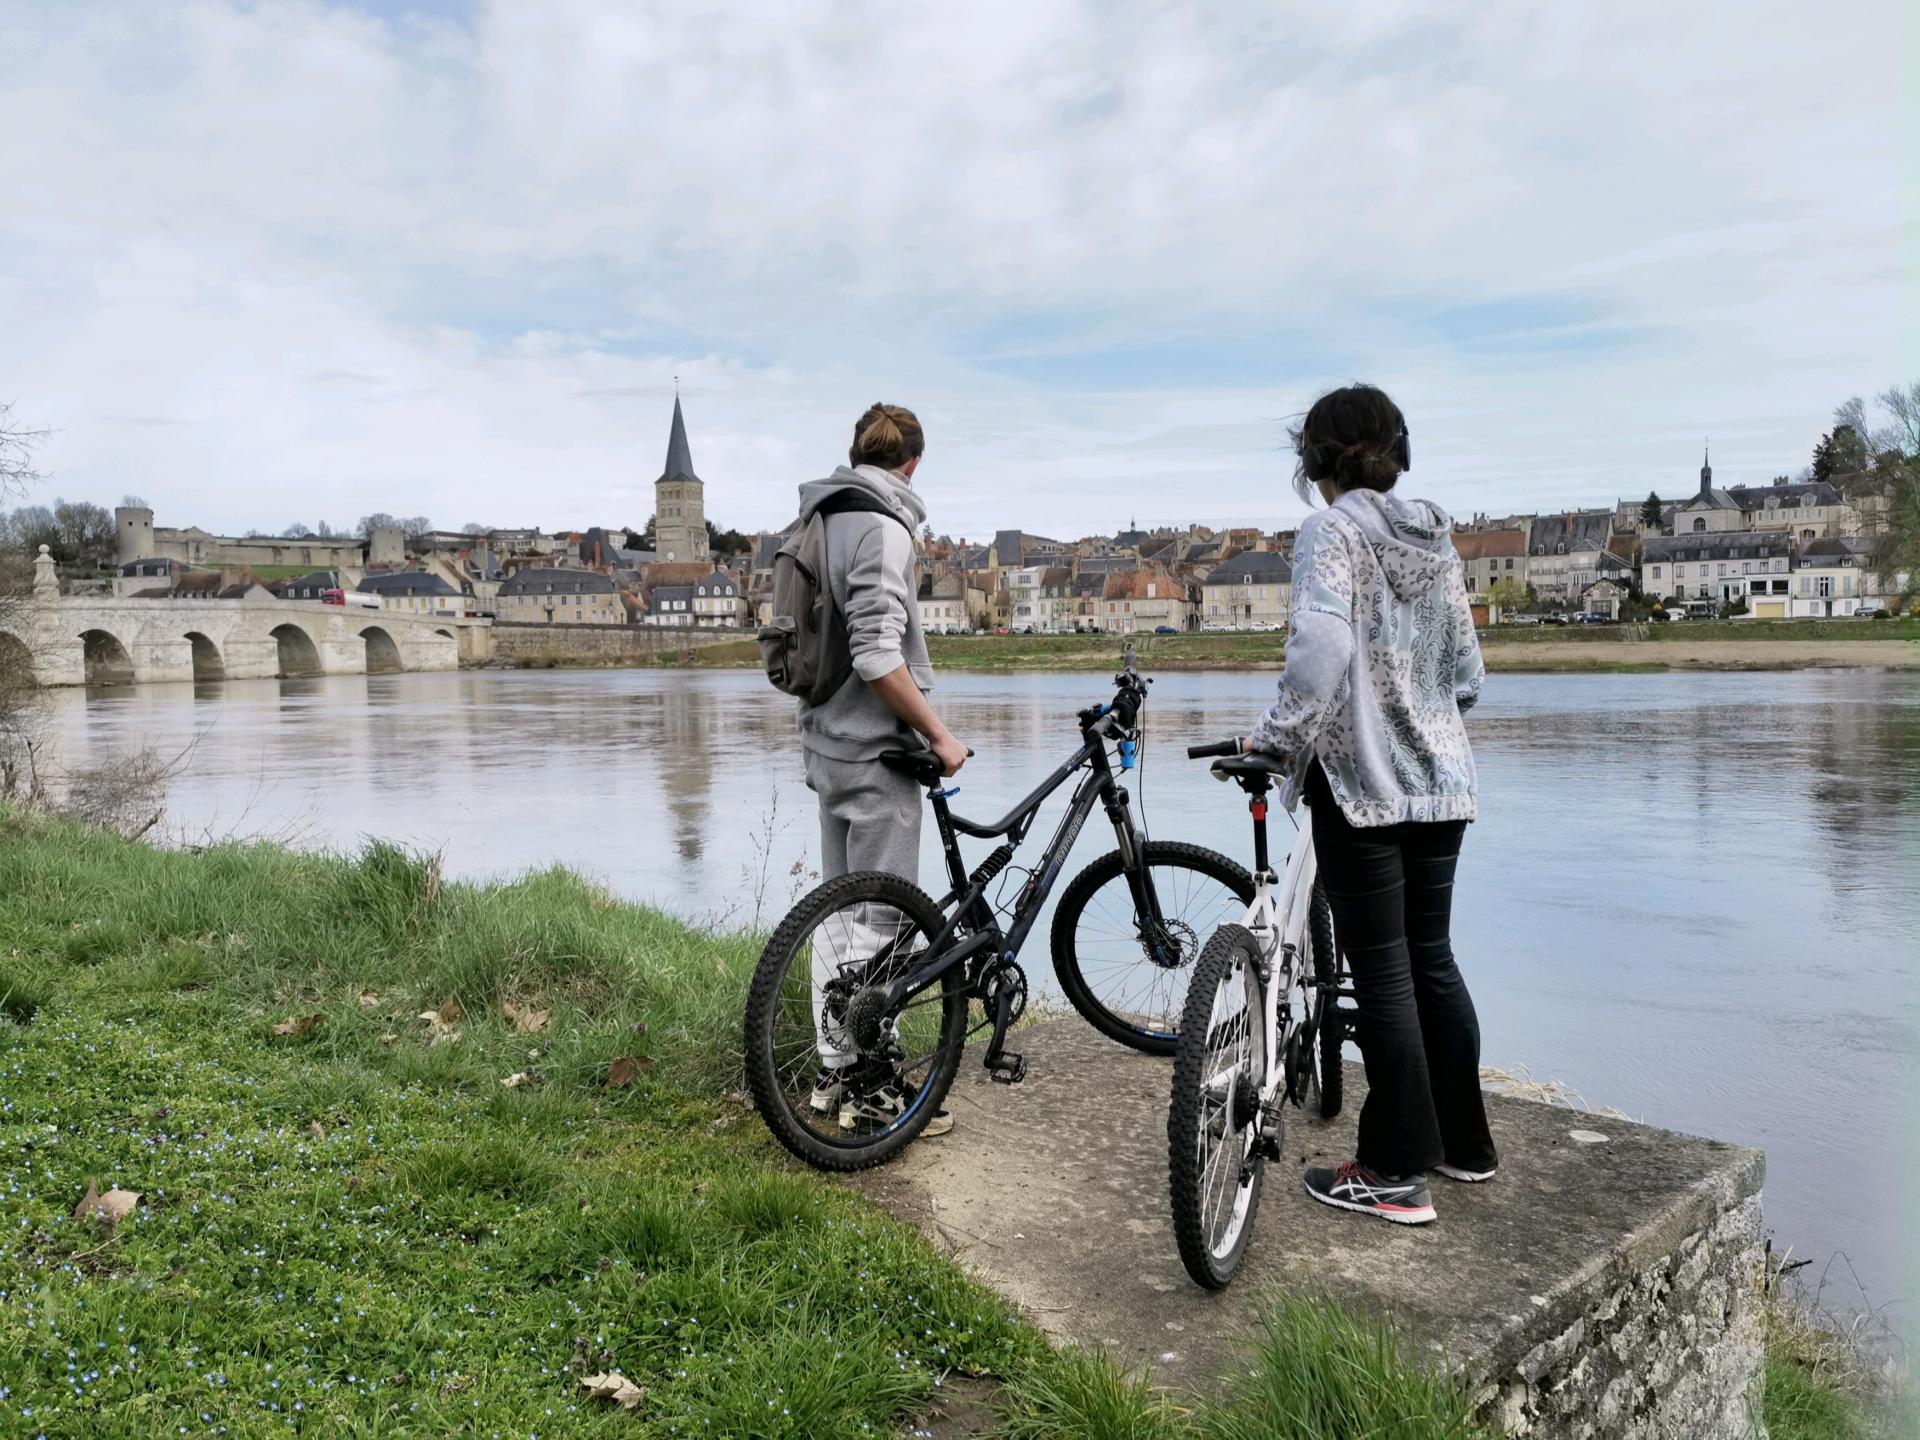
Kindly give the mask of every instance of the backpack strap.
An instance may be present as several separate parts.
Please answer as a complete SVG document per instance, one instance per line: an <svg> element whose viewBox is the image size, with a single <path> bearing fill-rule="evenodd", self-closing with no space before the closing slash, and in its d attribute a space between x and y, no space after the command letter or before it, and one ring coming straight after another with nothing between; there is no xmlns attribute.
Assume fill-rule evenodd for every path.
<svg viewBox="0 0 1920 1440"><path fill-rule="evenodd" d="M814 513L825 515L849 513L872 513L884 516L907 530L910 538L914 535L911 527L897 512L876 497L855 489L846 489L829 496L816 507Z"/></svg>

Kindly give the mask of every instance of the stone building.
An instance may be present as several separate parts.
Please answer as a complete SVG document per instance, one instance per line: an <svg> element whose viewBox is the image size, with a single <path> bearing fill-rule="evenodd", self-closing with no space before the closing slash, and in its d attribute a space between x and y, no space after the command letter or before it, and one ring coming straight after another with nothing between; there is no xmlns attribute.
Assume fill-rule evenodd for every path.
<svg viewBox="0 0 1920 1440"><path fill-rule="evenodd" d="M1877 580L1872 560L1872 542L1858 537L1836 537L1805 542L1794 560L1794 578L1788 612L1794 618L1832 618L1897 608L1897 586L1891 592Z"/></svg>
<svg viewBox="0 0 1920 1440"><path fill-rule="evenodd" d="M1541 515L1533 521L1528 537L1526 574L1540 598L1566 603L1576 600L1583 589L1608 573L1622 569L1629 557L1615 550L1609 563L1607 557L1615 542L1612 509Z"/></svg>
<svg viewBox="0 0 1920 1440"><path fill-rule="evenodd" d="M1288 623L1291 594L1291 559L1278 551L1258 550L1231 555L1212 566L1201 585L1200 626L1209 630L1275 630Z"/></svg>
<svg viewBox="0 0 1920 1440"><path fill-rule="evenodd" d="M1785 618L1791 585L1794 537L1781 532L1738 532L1725 533L1680 533L1670 536L1648 536L1641 542L1641 585L1644 595L1666 602L1668 609L1679 603L1694 612L1713 611L1723 604L1745 599L1752 618Z"/></svg>
<svg viewBox="0 0 1920 1440"><path fill-rule="evenodd" d="M1730 488L1727 493L1741 505L1746 528L1758 531L1783 531L1794 535L1803 542L1855 536L1861 532L1860 512L1829 482L1789 482L1783 477L1766 486Z"/></svg>
<svg viewBox="0 0 1920 1440"><path fill-rule="evenodd" d="M122 506L115 509L118 563L122 566L149 559L173 559L192 566L299 566L360 569L365 561L365 549L359 540L341 537L336 539L217 536L198 527L184 528L156 527L151 508Z"/></svg>
<svg viewBox="0 0 1920 1440"><path fill-rule="evenodd" d="M704 512L704 485L694 471L680 400L676 394L665 468L656 482L654 548L658 560L665 563L708 562L711 556Z"/></svg>
<svg viewBox="0 0 1920 1440"><path fill-rule="evenodd" d="M742 624L745 614L745 603L742 583L738 577L717 569L694 583L691 612L697 625L736 627Z"/></svg>
<svg viewBox="0 0 1920 1440"><path fill-rule="evenodd" d="M1674 506L1669 519L1672 535L1720 533L1748 528L1741 501L1724 489L1716 489L1712 483L1712 473L1709 456L1704 453L1698 492Z"/></svg>
<svg viewBox="0 0 1920 1440"><path fill-rule="evenodd" d="M522 567L501 583L493 604L500 623L585 624L626 624L627 610L611 577L586 570L536 567Z"/></svg>
<svg viewBox="0 0 1920 1440"><path fill-rule="evenodd" d="M1501 581L1511 580L1523 590L1529 582L1530 573L1527 536L1517 530L1485 530L1469 532L1458 531L1452 536L1455 548L1461 559L1465 586L1470 595L1483 596Z"/></svg>
<svg viewBox="0 0 1920 1440"><path fill-rule="evenodd" d="M1183 632L1191 628L1192 608L1186 586L1162 569L1142 564L1134 570L1108 575L1095 617L1097 628L1112 634L1152 633L1164 627Z"/></svg>
<svg viewBox="0 0 1920 1440"><path fill-rule="evenodd" d="M463 594L440 575L426 570L371 573L364 576L356 587L358 593L378 596L381 611L418 614L457 615L465 609Z"/></svg>

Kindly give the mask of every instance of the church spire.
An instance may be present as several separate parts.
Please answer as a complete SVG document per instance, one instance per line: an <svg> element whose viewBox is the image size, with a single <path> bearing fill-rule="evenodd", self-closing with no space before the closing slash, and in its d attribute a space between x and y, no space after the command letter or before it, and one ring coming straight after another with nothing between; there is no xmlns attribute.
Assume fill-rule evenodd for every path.
<svg viewBox="0 0 1920 1440"><path fill-rule="evenodd" d="M1710 494L1712 487L1712 472L1710 462L1710 448L1708 442L1703 441L1703 463L1700 473L1700 496L1705 497Z"/></svg>
<svg viewBox="0 0 1920 1440"><path fill-rule="evenodd" d="M698 480L691 461L690 448L679 398L676 391L668 451L661 482L677 480Z"/></svg>

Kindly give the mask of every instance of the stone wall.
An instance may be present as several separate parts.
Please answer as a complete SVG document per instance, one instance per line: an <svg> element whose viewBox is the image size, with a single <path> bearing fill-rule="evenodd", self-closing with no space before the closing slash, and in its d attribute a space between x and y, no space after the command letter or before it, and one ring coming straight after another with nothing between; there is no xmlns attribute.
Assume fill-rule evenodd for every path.
<svg viewBox="0 0 1920 1440"><path fill-rule="evenodd" d="M690 627L660 627L640 625L560 625L495 623L491 628L492 664L513 667L617 665L656 662L663 656L723 643L751 640L753 632L739 629L713 630Z"/></svg>
<svg viewBox="0 0 1920 1440"><path fill-rule="evenodd" d="M1505 1377L1482 1382L1480 1418L1502 1434L1573 1440L1745 1440L1762 1432L1750 1407L1757 1395L1763 1358L1756 1285L1763 1261L1760 1196L1756 1193L1717 1213L1669 1252L1646 1263L1609 1263L1590 1304L1568 1325L1527 1352Z"/></svg>

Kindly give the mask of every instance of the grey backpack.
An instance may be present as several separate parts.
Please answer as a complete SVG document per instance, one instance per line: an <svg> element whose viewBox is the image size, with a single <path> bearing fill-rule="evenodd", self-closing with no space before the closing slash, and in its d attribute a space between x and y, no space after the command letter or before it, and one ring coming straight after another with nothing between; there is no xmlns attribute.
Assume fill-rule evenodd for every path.
<svg viewBox="0 0 1920 1440"><path fill-rule="evenodd" d="M905 522L881 501L856 491L841 491L825 500L782 545L774 557L770 618L758 631L759 648L768 680L778 689L814 705L826 703L853 674L849 634L832 596L827 555L827 516L856 511L880 514L907 528Z"/></svg>

